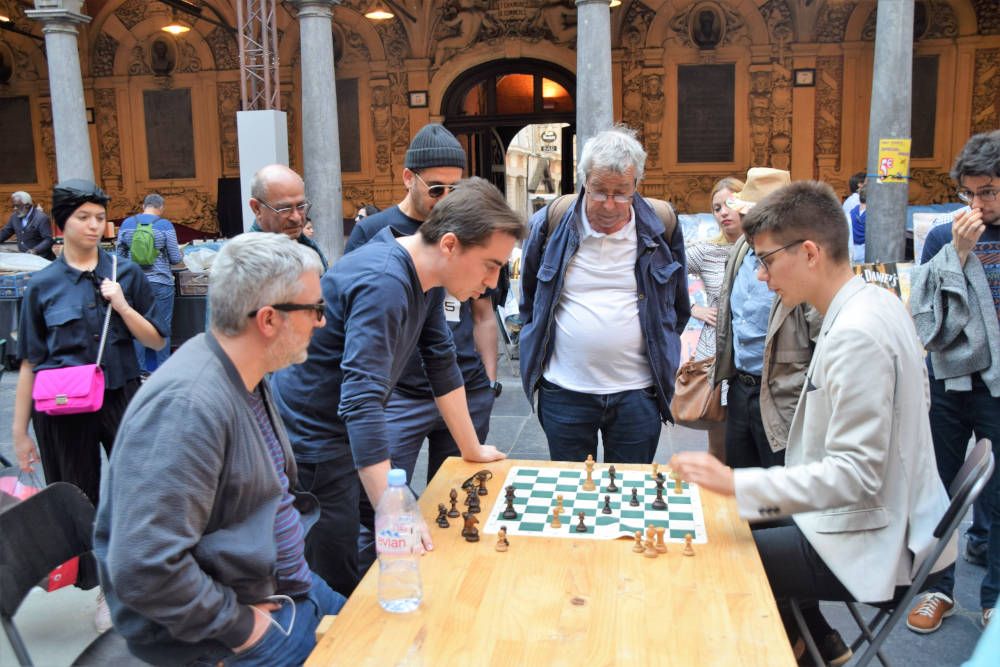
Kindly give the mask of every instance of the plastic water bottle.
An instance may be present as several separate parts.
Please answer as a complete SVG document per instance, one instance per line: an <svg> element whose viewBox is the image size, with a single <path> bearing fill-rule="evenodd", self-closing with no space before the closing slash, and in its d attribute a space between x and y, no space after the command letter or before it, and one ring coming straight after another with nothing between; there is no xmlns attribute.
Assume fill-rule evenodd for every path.
<svg viewBox="0 0 1000 667"><path fill-rule="evenodd" d="M395 613L404 613L416 610L422 598L422 587L419 569L421 530L423 523L414 496L406 484L406 472L401 469L392 469L388 474L388 487L377 504L375 521L376 543L379 565L378 600L383 609Z"/></svg>

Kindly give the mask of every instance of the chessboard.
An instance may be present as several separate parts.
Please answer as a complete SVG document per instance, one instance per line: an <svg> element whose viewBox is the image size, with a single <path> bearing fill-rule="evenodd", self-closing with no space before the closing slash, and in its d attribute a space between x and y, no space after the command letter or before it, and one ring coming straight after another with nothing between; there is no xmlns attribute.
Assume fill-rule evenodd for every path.
<svg viewBox="0 0 1000 667"><path fill-rule="evenodd" d="M508 535L518 535L594 539L611 539L629 537L651 525L666 528L665 539L674 542L683 542L686 534L692 534L694 543L708 542L698 486L682 481L682 493L675 493L674 481L667 478L663 493L667 510L653 510L652 503L656 496L656 484L649 470L618 470L616 477L617 493L606 491L610 480L606 466L594 471L593 477L598 490L588 492L581 489L587 473L582 469L516 466L511 468L506 479L494 494L495 500L483 528L484 533L496 534L501 526L506 527ZM517 519L502 519L501 515L506 506L504 491L509 484L515 488L514 508L518 515ZM552 510L561 494L563 509L560 528L552 528ZM587 532L577 532L578 514L582 511ZM610 496L611 514L602 513L606 496ZM630 506L633 488L638 499L638 506Z"/></svg>

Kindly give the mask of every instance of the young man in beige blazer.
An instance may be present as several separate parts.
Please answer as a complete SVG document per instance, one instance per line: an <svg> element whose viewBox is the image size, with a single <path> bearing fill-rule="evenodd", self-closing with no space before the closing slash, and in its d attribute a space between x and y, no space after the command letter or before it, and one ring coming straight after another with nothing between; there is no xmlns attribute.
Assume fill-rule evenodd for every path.
<svg viewBox="0 0 1000 667"><path fill-rule="evenodd" d="M784 604L787 599L881 601L892 599L897 586L907 586L933 544L932 532L949 503L936 469L928 416L928 384L922 349L909 314L898 298L888 291L865 283L851 272L840 205L829 185L802 181L791 184L767 197L747 217L743 226L759 260L758 274L789 308L806 301L825 317L792 422L784 467L731 469L706 454L689 452L677 454L671 464L682 477L712 491L735 496L743 518L776 522L753 531L759 552L793 643L798 634ZM806 620L828 664L843 664L852 654L814 606L810 607ZM955 560L957 549L953 541L933 570L939 570Z"/></svg>

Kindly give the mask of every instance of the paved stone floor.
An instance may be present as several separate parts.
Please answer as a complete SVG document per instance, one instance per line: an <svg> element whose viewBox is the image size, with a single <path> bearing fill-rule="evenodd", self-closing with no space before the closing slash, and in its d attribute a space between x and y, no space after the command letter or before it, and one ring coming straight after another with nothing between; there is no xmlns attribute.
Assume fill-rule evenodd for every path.
<svg viewBox="0 0 1000 667"><path fill-rule="evenodd" d="M49 594L36 589L28 598L16 616L16 620L37 665L41 667L61 667L68 664L95 636L91 620L95 605L95 592L66 589ZM943 667L960 664L969 657L980 635L978 590L983 570L960 559L958 566L956 592L960 611L945 621L941 630L932 635L922 636L909 632L901 622L891 636L885 649L895 664L920 667ZM500 372L505 389L494 408L489 442L496 445L513 458L548 459L544 435L520 388L520 381L514 374L514 365L502 356ZM692 449L705 450L707 445L704 433L683 428L666 426L663 431L656 457L656 461L667 462L673 452ZM0 454L12 460L10 433L16 374L8 372L0 381ZM823 608L830 621L848 640L857 634L844 605L824 603ZM0 635L0 665L14 665L14 659L5 637ZM418 483L425 478L426 461L422 456L413 479Z"/></svg>

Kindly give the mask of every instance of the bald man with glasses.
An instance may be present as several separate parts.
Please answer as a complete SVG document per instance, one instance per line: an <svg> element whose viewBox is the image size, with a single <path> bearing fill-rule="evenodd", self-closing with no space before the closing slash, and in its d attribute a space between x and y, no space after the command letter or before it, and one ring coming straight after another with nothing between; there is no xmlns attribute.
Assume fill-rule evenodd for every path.
<svg viewBox="0 0 1000 667"><path fill-rule="evenodd" d="M273 164L262 168L254 174L251 184L251 197L248 204L255 216L255 221L249 230L284 234L293 240L314 250L319 256L325 271L328 267L328 262L317 244L302 232L312 206L305 196L304 181L300 175L285 165Z"/></svg>

